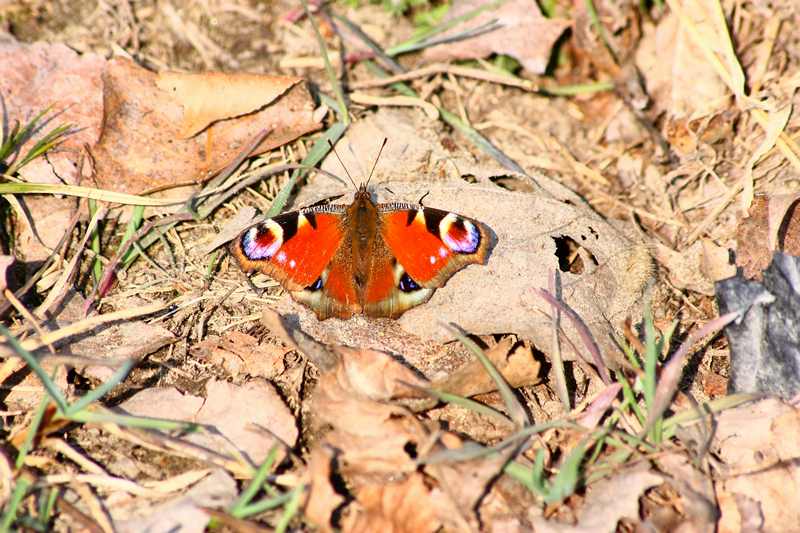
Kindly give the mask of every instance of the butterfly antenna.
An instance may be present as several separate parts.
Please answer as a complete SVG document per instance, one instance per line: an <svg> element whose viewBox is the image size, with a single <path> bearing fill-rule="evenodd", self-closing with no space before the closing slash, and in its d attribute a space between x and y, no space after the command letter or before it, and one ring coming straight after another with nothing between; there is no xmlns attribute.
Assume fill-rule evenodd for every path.
<svg viewBox="0 0 800 533"><path fill-rule="evenodd" d="M388 139L384 137L383 141L370 173L366 182L365 187L368 185L372 177L383 150L387 143Z"/></svg>
<svg viewBox="0 0 800 533"><path fill-rule="evenodd" d="M328 143L331 149L339 161L347 176L355 188L358 189L358 187L347 169L339 155L330 139L328 139Z"/></svg>

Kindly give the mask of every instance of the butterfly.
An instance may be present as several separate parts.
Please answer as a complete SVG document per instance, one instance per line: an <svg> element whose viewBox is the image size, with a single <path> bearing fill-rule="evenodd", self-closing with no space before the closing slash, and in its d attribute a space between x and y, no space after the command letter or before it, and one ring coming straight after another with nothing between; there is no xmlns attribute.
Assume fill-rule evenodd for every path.
<svg viewBox="0 0 800 533"><path fill-rule="evenodd" d="M277 280L295 299L311 308L320 320L332 317L345 319L357 314L379 317L397 318L410 308L425 302L455 273L467 265L485 263L491 245L490 230L481 222L447 211L406 203L375 203L367 189L368 180L356 190L352 203L317 205L279 215L246 229L231 244L231 252L244 272L259 271Z"/></svg>

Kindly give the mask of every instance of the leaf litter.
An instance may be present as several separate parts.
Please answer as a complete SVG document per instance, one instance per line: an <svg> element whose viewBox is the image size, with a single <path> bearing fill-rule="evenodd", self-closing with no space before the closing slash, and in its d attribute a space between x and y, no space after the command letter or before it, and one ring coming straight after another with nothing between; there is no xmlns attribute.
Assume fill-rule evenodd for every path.
<svg viewBox="0 0 800 533"><path fill-rule="evenodd" d="M6 521L17 497L27 499L37 522L65 530L78 523L131 531L143 526L203 531L210 515L232 528L316 526L323 530L636 530L777 528L793 522L796 451L775 442L791 443L796 404L767 400L719 412L742 399L724 394L729 374L726 341L720 336L673 361L690 361L681 380L673 363L657 388L654 371L669 360L669 343L632 353L620 336L626 317L638 324L646 306L663 333L678 319L677 338L690 337L717 316L713 284L744 265L757 277L775 250L791 252L796 194L795 95L798 61L790 47L796 15L788 3L737 7L749 17L731 17L731 2L671 0L649 10L600 2L534 15L546 31L512 24L501 36L491 24L523 5L507 1L436 35L447 38L475 27L478 34L397 58L415 74L403 81L420 95L419 104L452 112L448 125L418 111L390 109L395 85L379 85L363 59L379 53L326 8L355 21L387 52L414 46L415 19L390 14L379 6L317 7L311 18L283 17L298 7L286 2L268 6L142 5L98 8L92 25L55 21L48 7L12 31L56 44L3 42L10 59L1 91L12 120L24 121L56 102L53 121L79 126L45 157L35 159L11 178L148 194L159 187L182 203L216 172L240 157L245 163L210 188L223 189L278 162L298 163L311 152L315 130L333 124L332 113L313 102L305 78L323 95L332 93L310 24L319 24L334 65L367 88L350 100L351 123L336 149L353 175L366 175L382 137L390 138L372 184L382 201L417 201L477 218L492 227L496 241L487 265L469 267L399 321L315 321L265 279L255 278L256 292L216 249L223 221L252 206L266 212L288 174L249 184L203 219L182 218L140 249L145 253L117 272L118 285L101 293L98 307L68 303L93 291L93 261L109 261L129 215L116 208L93 220L101 245L94 245L86 201L48 195L6 194L16 233L0 252L14 255L40 284L4 290L4 324L34 352L70 401L113 383L85 415L138 413L149 423L162 417L199 423L197 430L140 429L121 417L66 425L63 412L43 407L41 381L3 344L3 401L10 445L2 458ZM514 423L503 389L443 325L451 321L475 337L534 420ZM292 199L294 207L350 191L344 184L313 174ZM510 173L471 143L480 135L528 175ZM429 65L431 54L474 59L469 75ZM577 312L604 358L597 360L571 319L566 309ZM107 323L101 317L154 304L165 310ZM568 395L557 393L556 351L563 355ZM519 84L495 84L493 67L507 67ZM62 490L21 488L32 475ZM478 4L456 1L444 24ZM86 90L58 88L65 78L92 82ZM115 377L122 359L138 361L130 375ZM564 307L554 307L539 297L542 288L556 295ZM242 89L205 110L228 86ZM341 175L338 161L328 156L322 168ZM146 211L148 221L175 207ZM48 313L30 314L44 298ZM608 364L617 382L602 382ZM265 127L273 132L248 150ZM518 71L503 53L522 63Z"/></svg>

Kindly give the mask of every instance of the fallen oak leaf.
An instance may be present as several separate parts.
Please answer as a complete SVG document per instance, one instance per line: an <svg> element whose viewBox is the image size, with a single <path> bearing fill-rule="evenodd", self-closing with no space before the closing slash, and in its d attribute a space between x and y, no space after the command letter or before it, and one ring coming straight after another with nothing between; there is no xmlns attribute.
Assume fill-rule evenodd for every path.
<svg viewBox="0 0 800 533"><path fill-rule="evenodd" d="M216 121L233 118L248 114L269 105L296 84L301 82L303 78L245 73L204 72L199 73L162 72L158 74L155 82L157 87L169 93L183 108L183 115L180 126L180 138L192 137Z"/></svg>
<svg viewBox="0 0 800 533"><path fill-rule="evenodd" d="M104 118L102 134L99 141L91 150L95 162L97 183L101 188L125 192L137 192L181 183L187 176L199 181L225 167L266 127L271 131L251 153L256 155L282 145L322 126L306 83L293 82L269 104L228 120L216 120L199 134L187 139L181 138L184 110L182 104L173 95L156 86L160 76L126 59L116 57L107 63L103 79L103 96ZM215 116L206 109L206 118Z"/></svg>

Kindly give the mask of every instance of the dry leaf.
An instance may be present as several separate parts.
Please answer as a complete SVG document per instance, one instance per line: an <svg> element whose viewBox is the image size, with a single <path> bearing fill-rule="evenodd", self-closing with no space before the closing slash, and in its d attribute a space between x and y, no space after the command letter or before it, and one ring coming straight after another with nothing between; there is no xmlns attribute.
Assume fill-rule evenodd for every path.
<svg viewBox="0 0 800 533"><path fill-rule="evenodd" d="M143 531L157 532L178 531L182 533L201 533L205 531L210 517L204 508L211 507L219 507L226 508L234 502L237 496L237 488L235 480L224 470L215 469L206 477L179 496L163 503L151 504L138 497L134 506L121 506L107 505L114 521L115 530L121 533L133 533Z"/></svg>
<svg viewBox="0 0 800 533"><path fill-rule="evenodd" d="M670 283L679 289L686 289L709 296L714 294L714 284L702 267L706 258L702 242L697 240L690 247L677 251L657 241L653 248L654 256L659 263L667 268Z"/></svg>
<svg viewBox="0 0 800 533"><path fill-rule="evenodd" d="M349 515L342 530L351 533L365 533L376 531L391 533L433 533L443 525L437 516L438 510L422 475L418 473L413 473L401 482L364 486L356 492L356 499L359 505L358 509Z"/></svg>
<svg viewBox="0 0 800 533"><path fill-rule="evenodd" d="M82 177L79 164L84 154L84 145L93 145L100 137L103 109L101 79L105 61L101 56L91 53L79 54L64 44L49 44L45 43L21 44L5 36L0 45L0 105L4 117L3 124L9 128L18 122L23 126L38 114L50 108L49 121L40 125L20 148L16 158L22 157L43 136L58 126L71 125L70 133L45 157L37 158L24 166L19 173L26 182L77 185ZM27 223L20 223L16 249L26 262L44 261L62 238L74 213L76 205L75 199L45 195L20 195L16 197L27 213L16 213L33 225L33 233Z"/></svg>
<svg viewBox="0 0 800 533"><path fill-rule="evenodd" d="M217 121L192 139L180 139L184 112L181 104L156 86L159 76L125 59L115 59L108 62L104 83L105 121L101 140L92 152L96 160L97 181L101 187L124 192L135 193L162 185L173 185L191 180L200 180L224 167L265 128L270 128L270 134L252 153L257 154L281 145L321 126L314 116L313 103L305 83L296 83L273 104L233 120Z"/></svg>
<svg viewBox="0 0 800 533"><path fill-rule="evenodd" d="M428 61L447 61L453 59L477 59L487 57L492 54L504 54L513 57L527 70L534 74L543 74L549 61L554 43L570 25L569 20L547 18L542 15L537 4L526 0L510 0L497 7L488 9L438 36L443 37L452 36L496 20L500 28L467 39L426 48L422 56ZM442 22L445 22L466 14L488 3L481 0L456 0Z"/></svg>
<svg viewBox="0 0 800 533"><path fill-rule="evenodd" d="M570 525L547 520L540 516L531 517L536 531L544 533L592 533L602 531L616 531L619 520L626 517L636 519L639 515L639 500L644 491L663 482L663 477L650 470L646 463L638 467L625 469L610 478L606 478L589 486L583 506L578 510L577 524Z"/></svg>
<svg viewBox="0 0 800 533"><path fill-rule="evenodd" d="M157 75L156 84L160 89L169 93L184 109L179 134L181 138L192 137L214 122L246 115L269 105L303 78L244 73L207 72L195 74L191 73L163 72Z"/></svg>
<svg viewBox="0 0 800 533"><path fill-rule="evenodd" d="M659 21L656 28L645 26L644 37L636 53L636 63L646 83L647 93L652 99L653 107L660 111L667 111L671 123L666 129L682 133L670 135L670 141L677 141L672 145L681 153L690 153L694 147L694 141L689 141L688 147L682 139L692 134L687 126L689 120L716 114L728 106L730 92L724 82L717 75L709 75L710 64L700 58L705 56L695 43L687 28L682 24L674 13L669 13ZM712 21L717 20L710 10L714 8L710 0L698 0L696 8L685 10L703 34L710 35L717 31ZM723 41L719 39L713 46L720 45Z"/></svg>
<svg viewBox="0 0 800 533"><path fill-rule="evenodd" d="M222 367L230 374L235 377L240 374L271 379L281 374L285 369L283 357L288 350L278 345L272 344L259 344L255 338L245 333L233 331L227 333L221 338L214 336L209 337L191 348L192 356L199 358L206 359L214 365Z"/></svg>
<svg viewBox="0 0 800 533"><path fill-rule="evenodd" d="M796 195L789 194L772 197L756 196L751 206L747 217L742 219L737 228L736 239L737 243L736 258L736 265L742 268L744 276L749 279L761 280L763 272L771 262L774 251L779 250L791 255L800 255L800 210L796 201Z"/></svg>
<svg viewBox="0 0 800 533"><path fill-rule="evenodd" d="M542 365L534 358L532 349L510 337L506 337L499 343L484 351L485 354L512 387L516 388L534 384L540 381L539 374ZM476 358L442 379L432 383L431 388L466 397L496 391L496 383L487 372L482 363Z"/></svg>
<svg viewBox="0 0 800 533"><path fill-rule="evenodd" d="M744 530L745 525L755 526L758 531L785 531L788 524L800 524L800 509L796 504L800 499L800 420L800 410L777 399L766 399L757 402L724 411L717 416L712 450L724 466L720 480L714 485L721 512L718 530L725 533Z"/></svg>
<svg viewBox="0 0 800 533"><path fill-rule="evenodd" d="M344 498L331 485L332 465L336 460L335 454L328 447L318 446L311 450L306 471L310 485L304 511L304 516L313 522L323 532L333 531L332 516L335 510L344 502Z"/></svg>
<svg viewBox="0 0 800 533"><path fill-rule="evenodd" d="M347 474L392 475L414 471L416 467L415 458L409 451L419 447L427 432L423 426L404 408L383 402L409 389L400 383L405 382L424 386L426 382L422 380L411 370L403 366L387 354L375 351L346 349L341 355L339 364L334 370L323 374L315 390L312 403L317 424L329 424L334 430L326 434L324 442L340 451L339 462L342 472Z"/></svg>
<svg viewBox="0 0 800 533"><path fill-rule="evenodd" d="M216 432L193 433L183 437L187 440L226 455L230 454L232 447L239 449L253 464L260 464L276 442L273 434L290 447L295 445L298 433L294 418L272 385L262 380L253 380L240 386L212 379L206 385L206 398L181 394L176 388L152 388L141 391L121 405L122 410L137 416L164 417L169 419L193 422L214 427Z"/></svg>

